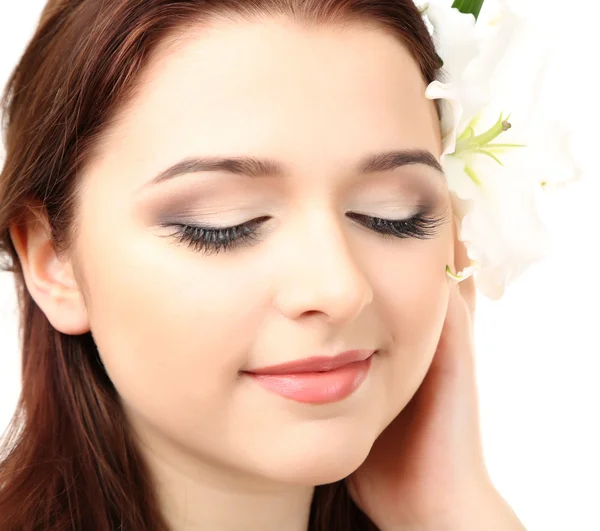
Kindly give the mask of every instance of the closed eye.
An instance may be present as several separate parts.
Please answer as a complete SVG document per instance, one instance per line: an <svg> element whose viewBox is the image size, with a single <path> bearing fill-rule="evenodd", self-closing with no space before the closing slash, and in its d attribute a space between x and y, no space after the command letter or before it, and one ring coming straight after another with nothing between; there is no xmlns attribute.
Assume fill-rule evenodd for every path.
<svg viewBox="0 0 600 531"><path fill-rule="evenodd" d="M227 227L212 227L182 224L169 224L164 226L175 230L169 235L179 242L187 245L194 250L209 254L217 254L223 251L230 251L238 247L247 246L257 242L261 226L270 219L267 215L235 226ZM447 217L430 217L423 213L419 213L410 218L401 220L393 220L381 218L350 212L345 215L361 225L384 237L393 237L403 239L413 238L424 240L433 238L438 234L440 229L447 221Z"/></svg>
<svg viewBox="0 0 600 531"><path fill-rule="evenodd" d="M382 235L400 238L430 239L436 236L439 232L440 227L446 223L446 217L429 217L422 213L417 214L411 218L399 220L393 220L352 213L348 213L347 216L364 226Z"/></svg>

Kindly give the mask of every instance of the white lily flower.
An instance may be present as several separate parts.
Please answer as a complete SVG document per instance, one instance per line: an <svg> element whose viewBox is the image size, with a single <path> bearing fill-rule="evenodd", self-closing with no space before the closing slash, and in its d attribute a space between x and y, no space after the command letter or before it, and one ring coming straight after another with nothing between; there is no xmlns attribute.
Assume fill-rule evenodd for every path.
<svg viewBox="0 0 600 531"><path fill-rule="evenodd" d="M544 50L523 19L510 10L506 0L499 0L499 11L485 19L485 8L476 24L474 16L460 13L448 0L435 0L423 5L423 11L433 27L437 51L443 61L443 78L427 86L426 98L442 100L442 161L459 221L459 237L466 245L469 257L473 260L477 287L489 298L497 299L502 296L507 285L514 281L532 264L545 256L549 249L549 238L538 210L538 201L545 185L569 182L579 175L569 151L568 139L560 123L549 124L536 104L539 98L545 59ZM466 278L467 271L456 273L455 278Z"/></svg>

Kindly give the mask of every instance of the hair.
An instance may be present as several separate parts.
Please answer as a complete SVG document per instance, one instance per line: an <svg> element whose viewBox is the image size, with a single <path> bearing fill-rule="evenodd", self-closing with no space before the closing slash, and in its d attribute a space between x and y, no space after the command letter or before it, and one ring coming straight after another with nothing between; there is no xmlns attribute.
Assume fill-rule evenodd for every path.
<svg viewBox="0 0 600 531"><path fill-rule="evenodd" d="M19 304L22 353L22 387L17 409L3 438L0 455L0 531L87 530L168 531L149 472L131 434L117 392L104 369L91 333L69 336L54 329L26 289L23 271L8 229L20 223L29 209L42 210L57 251L67 251L74 238L78 176L93 158L103 133L134 95L142 69L162 41L220 17L251 20L264 16L285 16L304 24L341 25L354 22L371 24L396 36L410 50L427 84L437 78L441 67L432 38L413 0L49 0L42 14L36 31L10 77L2 99L6 157L0 177L0 256L2 268L14 274ZM311 509L309 531L365 531L378 529L354 503L344 481L316 487Z"/></svg>

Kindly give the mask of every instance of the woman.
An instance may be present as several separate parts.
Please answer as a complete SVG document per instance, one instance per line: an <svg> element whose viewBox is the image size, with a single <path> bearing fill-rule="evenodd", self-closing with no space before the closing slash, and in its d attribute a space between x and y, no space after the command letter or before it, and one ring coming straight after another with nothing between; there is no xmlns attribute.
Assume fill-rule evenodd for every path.
<svg viewBox="0 0 600 531"><path fill-rule="evenodd" d="M23 387L20 405L0 468L0 530L345 530L511 530L524 529L488 479L480 445L471 334L474 293L470 280L456 286L445 273L448 264L457 271L467 263L464 249L456 237L449 192L441 167L440 113L424 90L439 74L439 60L420 14L411 1L303 0L204 1L194 0L50 0L38 29L10 81L6 93L7 157L0 181L0 247L16 277L22 311Z"/></svg>

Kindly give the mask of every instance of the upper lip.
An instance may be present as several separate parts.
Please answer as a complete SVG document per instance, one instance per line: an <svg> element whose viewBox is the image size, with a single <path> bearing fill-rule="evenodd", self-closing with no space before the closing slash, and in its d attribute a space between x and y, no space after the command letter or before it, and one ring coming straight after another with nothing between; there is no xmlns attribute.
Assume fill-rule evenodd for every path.
<svg viewBox="0 0 600 531"><path fill-rule="evenodd" d="M246 372L258 375L274 375L293 374L313 372L323 372L333 370L352 363L366 360L375 353L375 350L352 350L346 351L334 356L314 356L267 367L251 370Z"/></svg>

